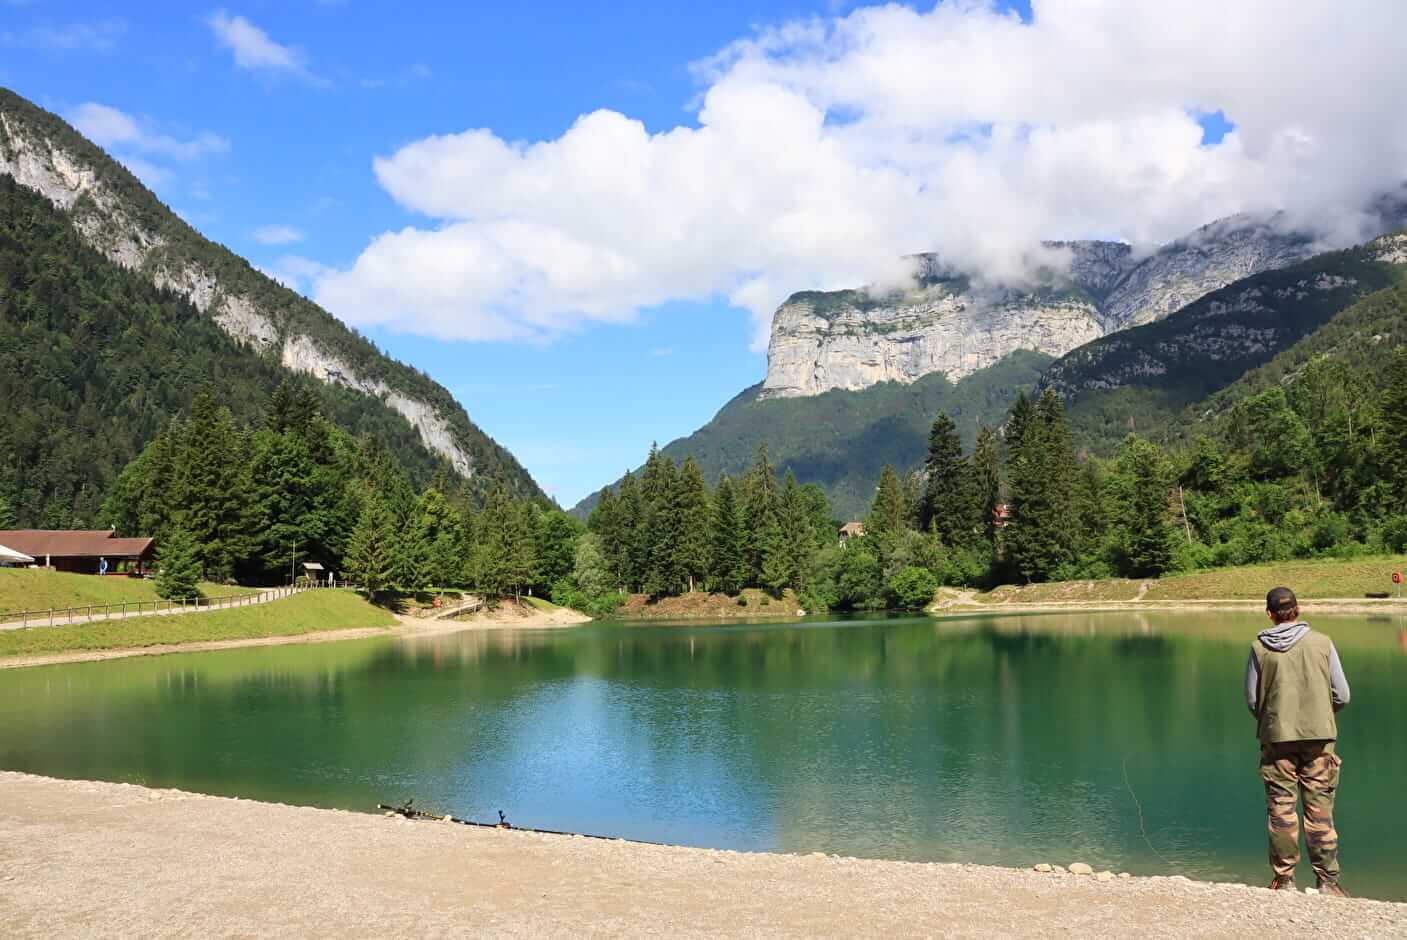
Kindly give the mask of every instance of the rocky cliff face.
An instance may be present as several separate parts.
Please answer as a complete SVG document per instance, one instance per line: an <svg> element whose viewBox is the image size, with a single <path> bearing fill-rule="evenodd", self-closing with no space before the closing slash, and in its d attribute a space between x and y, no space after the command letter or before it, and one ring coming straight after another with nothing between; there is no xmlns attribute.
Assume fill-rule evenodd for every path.
<svg viewBox="0 0 1407 940"><path fill-rule="evenodd" d="M954 381L995 362L1019 348L1059 356L1108 334L1159 320L1217 290L1249 276L1299 263L1318 250L1311 236L1286 231L1279 218L1240 216L1214 222L1143 257L1124 243L1093 241L1051 242L1046 245L1069 256L1069 269L1060 276L1063 287L1033 292L972 290L962 279L944 280L940 262L931 254L918 257L921 287L901 295L875 299L862 291L805 292L794 295L774 315L763 397L792 397L818 394L833 389L857 390L885 380L908 383L933 372L944 372ZM1382 231L1397 220L1383 218Z"/></svg>
<svg viewBox="0 0 1407 940"><path fill-rule="evenodd" d="M276 355L286 368L378 398L413 426L426 447L447 459L457 472L466 477L476 472L475 459L444 407L379 378L365 376L312 336L300 331L266 301L232 285L160 229L175 218L154 218L152 210L110 182L97 162L67 146L35 120L32 106L0 97L0 170L67 212L86 242L117 264L145 275L155 284L184 296L200 311L210 316L232 338L256 351Z"/></svg>
<svg viewBox="0 0 1407 940"><path fill-rule="evenodd" d="M952 382L996 363L1016 349L1030 349L1058 356L1103 334L1094 304L1072 293L1038 298L1010 293L982 296L940 284L921 289L897 302L875 302L859 292L797 294L781 307L774 317L763 397L791 397L813 395L832 389L859 390L884 381L908 383L931 373L944 372Z"/></svg>

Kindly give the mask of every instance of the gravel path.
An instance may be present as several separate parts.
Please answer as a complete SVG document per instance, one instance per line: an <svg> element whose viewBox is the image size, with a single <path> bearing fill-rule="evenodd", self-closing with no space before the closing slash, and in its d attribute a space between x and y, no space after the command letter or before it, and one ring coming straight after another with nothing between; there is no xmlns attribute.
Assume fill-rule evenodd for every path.
<svg viewBox="0 0 1407 940"><path fill-rule="evenodd" d="M982 867L714 851L501 831L212 797L116 784L66 781L0 772L0 920L8 937L411 937L436 936L901 937L1080 936L1205 937L1407 937L1407 905L1363 900L1346 901L1168 878L1115 879Z"/></svg>

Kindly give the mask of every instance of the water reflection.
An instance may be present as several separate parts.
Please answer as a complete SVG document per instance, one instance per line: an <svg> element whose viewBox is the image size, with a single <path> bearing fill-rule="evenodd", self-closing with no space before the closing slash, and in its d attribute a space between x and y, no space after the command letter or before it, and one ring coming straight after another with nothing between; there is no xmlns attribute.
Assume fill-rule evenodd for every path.
<svg viewBox="0 0 1407 940"><path fill-rule="evenodd" d="M419 805L490 819L501 809L520 824L706 845L1018 864L1044 859L1200 877L1261 879L1264 853L1253 727L1240 698L1246 646L1260 623L1244 615L1123 613L950 619L814 620L789 625L597 626L568 631L467 632L412 639L243 650L0 673L0 766L356 809L414 796ZM1405 838L1393 783L1407 776L1403 624L1343 617L1315 622L1335 638L1354 688L1354 704L1342 722L1345 780L1339 813L1347 880L1362 893L1403 897L1406 868L1395 851Z"/></svg>

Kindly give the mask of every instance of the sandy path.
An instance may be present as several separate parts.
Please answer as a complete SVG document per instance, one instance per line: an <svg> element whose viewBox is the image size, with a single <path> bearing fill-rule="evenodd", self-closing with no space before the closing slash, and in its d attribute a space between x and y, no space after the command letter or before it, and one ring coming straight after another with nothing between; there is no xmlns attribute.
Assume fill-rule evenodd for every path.
<svg viewBox="0 0 1407 940"><path fill-rule="evenodd" d="M590 618L570 610L560 608L551 612L533 611L529 616L505 610L484 613L470 620L460 621L424 619L395 614L398 625L391 628L360 628L266 637L173 644L163 644L129 648L83 651L0 658L0 669L119 659L131 657L220 650L249 647L331 642L383 636L415 636L443 634L469 630L534 629L561 628L589 622Z"/></svg>
<svg viewBox="0 0 1407 940"><path fill-rule="evenodd" d="M1167 878L1138 878L1101 883L1088 876L1056 875L978 866L917 864L814 856L747 854L489 830L153 790L129 785L65 781L0 772L0 919L10 937L384 937L467 936L872 937L1084 936L1215 937L1407 936L1407 905L1361 900L1345 901Z"/></svg>

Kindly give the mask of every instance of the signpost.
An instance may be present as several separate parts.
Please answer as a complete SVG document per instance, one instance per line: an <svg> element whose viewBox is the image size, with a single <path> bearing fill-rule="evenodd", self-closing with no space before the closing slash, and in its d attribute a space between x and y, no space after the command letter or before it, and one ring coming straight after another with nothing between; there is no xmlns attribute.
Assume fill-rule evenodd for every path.
<svg viewBox="0 0 1407 940"><path fill-rule="evenodd" d="M1403 576L1401 572L1395 570L1391 577L1392 581L1397 587L1397 598L1401 600L1402 594L1402 590Z"/></svg>

